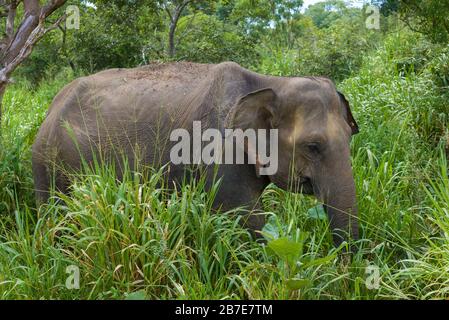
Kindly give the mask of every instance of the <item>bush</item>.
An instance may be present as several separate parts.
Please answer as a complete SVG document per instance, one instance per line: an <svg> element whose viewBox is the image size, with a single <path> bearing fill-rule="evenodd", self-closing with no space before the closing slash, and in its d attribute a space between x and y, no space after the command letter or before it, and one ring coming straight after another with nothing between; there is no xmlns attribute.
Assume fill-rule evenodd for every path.
<svg viewBox="0 0 449 320"><path fill-rule="evenodd" d="M319 29L310 24L309 18L304 18L302 22L298 22L299 35L294 48L288 49L282 46L271 45L262 47L262 57L260 66L258 66L258 70L272 74L281 71L283 75L305 75L326 76L336 81L340 81L357 72L362 64L364 54L376 47L383 35L379 32L367 30L364 25L364 21L361 16L358 17L348 18L337 20L328 28Z"/></svg>
<svg viewBox="0 0 449 320"><path fill-rule="evenodd" d="M176 34L179 41L177 48L176 59L183 60L206 63L219 63L225 61L233 61L241 64L245 66L251 65L257 57L254 48L254 39L240 31L236 26L228 24L224 21L220 21L217 17L199 13L200 14L186 16L180 19Z"/></svg>

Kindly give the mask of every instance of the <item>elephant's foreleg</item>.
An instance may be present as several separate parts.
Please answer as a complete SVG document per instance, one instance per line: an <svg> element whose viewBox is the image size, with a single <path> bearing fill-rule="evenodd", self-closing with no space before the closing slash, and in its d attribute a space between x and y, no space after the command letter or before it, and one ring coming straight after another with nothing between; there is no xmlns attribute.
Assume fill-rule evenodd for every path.
<svg viewBox="0 0 449 320"><path fill-rule="evenodd" d="M252 231L253 235L257 238L262 238L260 232L265 224L265 216L262 209L261 196L264 189L270 183L266 176L257 177L255 170L254 165L245 165L221 165L218 169L216 176L221 178L221 182L216 196L214 200L214 207L223 211L227 211L238 208L243 208L242 212L247 212L241 219L242 225ZM208 182L212 184L213 180Z"/></svg>

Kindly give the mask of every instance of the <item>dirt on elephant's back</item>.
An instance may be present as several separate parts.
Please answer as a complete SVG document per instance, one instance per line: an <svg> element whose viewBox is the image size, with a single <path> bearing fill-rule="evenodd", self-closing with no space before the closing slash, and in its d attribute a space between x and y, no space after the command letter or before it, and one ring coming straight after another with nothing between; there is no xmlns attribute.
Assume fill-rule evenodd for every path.
<svg viewBox="0 0 449 320"><path fill-rule="evenodd" d="M144 66L133 68L118 68L105 70L87 77L88 80L87 85L98 90L104 90L108 95L112 94L116 96L121 95L129 95L129 90L140 92L140 94L154 93L158 92L164 97L171 96L172 98L180 95L184 96L191 92L201 82L210 74L210 69L215 65L211 64L204 64L185 62L173 62L169 63L153 63Z"/></svg>
<svg viewBox="0 0 449 320"><path fill-rule="evenodd" d="M141 79L165 81L172 80L181 80L185 79L191 81L193 78L198 80L207 76L209 69L214 65L208 64L204 64L185 62L173 62L171 63L154 63L141 67L130 69L127 75L128 78L137 80Z"/></svg>

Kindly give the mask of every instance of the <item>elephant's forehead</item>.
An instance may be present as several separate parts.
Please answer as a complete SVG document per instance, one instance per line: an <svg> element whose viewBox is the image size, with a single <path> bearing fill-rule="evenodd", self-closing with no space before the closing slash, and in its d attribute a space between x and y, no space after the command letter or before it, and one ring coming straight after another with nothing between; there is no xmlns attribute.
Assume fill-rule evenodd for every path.
<svg viewBox="0 0 449 320"><path fill-rule="evenodd" d="M327 105L337 98L336 90L334 84L329 79L316 77L302 78L295 78L289 79L286 84L282 86L280 94L281 94L282 98L290 103L305 103L314 105L315 104L321 102Z"/></svg>
<svg viewBox="0 0 449 320"><path fill-rule="evenodd" d="M292 118L292 122L290 126L288 126L287 135L287 141L292 144L299 140L302 135L305 128L305 121L304 117L297 113L297 112L295 113L294 113Z"/></svg>
<svg viewBox="0 0 449 320"><path fill-rule="evenodd" d="M328 114L326 124L326 133L329 139L332 140L338 140L345 136L344 127L345 129L344 122L341 118L341 116L333 112L332 112ZM347 126L349 130L349 127Z"/></svg>
<svg viewBox="0 0 449 320"><path fill-rule="evenodd" d="M300 112L296 112L293 116L290 124L284 134L288 142L292 144L302 140L314 140L314 139L331 141L340 139L344 132L342 129L341 122L338 115L332 112L324 112L316 112L314 115L310 117L304 116L304 114Z"/></svg>

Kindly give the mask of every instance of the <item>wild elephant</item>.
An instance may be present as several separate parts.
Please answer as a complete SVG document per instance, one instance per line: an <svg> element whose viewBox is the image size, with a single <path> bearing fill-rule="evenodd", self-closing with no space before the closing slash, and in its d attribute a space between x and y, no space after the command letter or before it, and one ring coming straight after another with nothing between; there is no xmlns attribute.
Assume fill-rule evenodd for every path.
<svg viewBox="0 0 449 320"><path fill-rule="evenodd" d="M90 163L99 154L101 159L123 162L123 154L131 165L138 158L140 162L154 166L170 163L170 150L175 145L170 136L174 129L183 128L191 134L194 121L200 121L202 129L214 128L221 132L229 128L277 130L277 171L261 176L257 153L255 162L248 161L254 149L245 143L245 162L240 164L224 163L213 166L216 171L206 169L207 180L219 177L221 182L215 201L215 206L227 210L238 207L245 207L255 212L261 209L260 196L266 186L272 182L283 189L313 194L323 202L329 217L335 244L339 244L348 234L353 238L358 238L358 227L356 195L350 156L350 137L359 131L348 102L329 79L320 77L279 77L262 75L245 69L235 63L201 64L181 62L151 65L132 69L113 69L77 79L62 89L52 103L33 146L33 170L37 199L41 202L47 200L52 182L60 192L67 192L71 181L60 167L80 170L82 158ZM169 180L180 181L185 176L187 164L173 164L169 174ZM265 222L262 215L251 214L246 225L254 231L261 230Z"/></svg>

